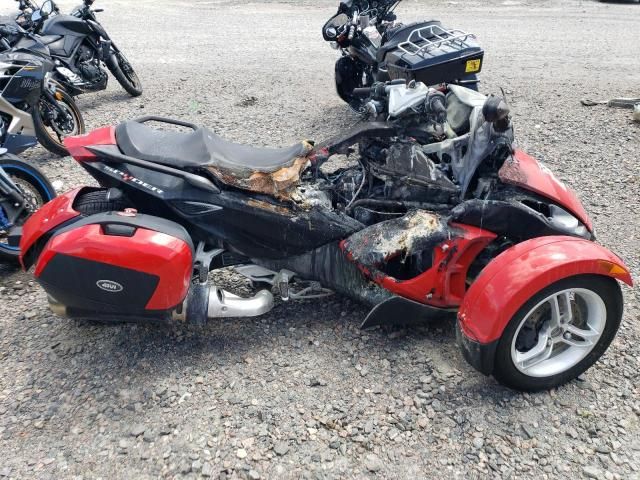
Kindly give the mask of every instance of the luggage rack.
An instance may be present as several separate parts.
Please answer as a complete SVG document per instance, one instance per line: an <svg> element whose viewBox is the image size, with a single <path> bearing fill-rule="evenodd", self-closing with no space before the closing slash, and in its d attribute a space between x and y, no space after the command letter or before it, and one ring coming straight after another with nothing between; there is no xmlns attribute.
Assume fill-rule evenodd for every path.
<svg viewBox="0 0 640 480"><path fill-rule="evenodd" d="M475 35L461 30L453 29L446 29L438 25L429 25L413 30L406 41L401 43L397 47L405 54L424 57L434 50L441 49L444 47L449 47L455 50L460 50L476 45L468 42L469 39L476 39Z"/></svg>

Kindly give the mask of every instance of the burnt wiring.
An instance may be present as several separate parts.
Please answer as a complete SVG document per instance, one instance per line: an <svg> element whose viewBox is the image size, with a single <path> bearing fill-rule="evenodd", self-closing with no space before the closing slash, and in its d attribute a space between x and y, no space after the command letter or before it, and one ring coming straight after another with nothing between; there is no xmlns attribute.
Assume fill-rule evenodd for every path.
<svg viewBox="0 0 640 480"><path fill-rule="evenodd" d="M357 190L354 194L351 200L347 205L345 209L348 212L350 208L361 192L367 179L367 170L363 163L362 162L361 158L358 159L360 165L362 169L362 179L360 184Z"/></svg>

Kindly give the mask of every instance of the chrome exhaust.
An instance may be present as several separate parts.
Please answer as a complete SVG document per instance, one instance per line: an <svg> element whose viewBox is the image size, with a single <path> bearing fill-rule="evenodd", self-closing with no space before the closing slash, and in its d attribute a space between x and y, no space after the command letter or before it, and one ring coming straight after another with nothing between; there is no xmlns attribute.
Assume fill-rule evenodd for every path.
<svg viewBox="0 0 640 480"><path fill-rule="evenodd" d="M222 318L255 317L269 312L274 307L274 298L271 292L267 290L261 290L252 297L246 298L240 297L224 290L214 285L210 286L206 284L197 284L192 286L187 297L183 303L173 314L174 321L196 324L204 324L208 320Z"/></svg>
<svg viewBox="0 0 640 480"><path fill-rule="evenodd" d="M198 284L192 286L186 299L170 316L173 321L187 323L204 324L210 319L248 317L260 316L270 311L274 306L274 296L269 290L261 290L252 297L246 298L240 297L215 286L210 286L206 284ZM78 312L70 312L69 308L50 296L48 298L50 310L59 317L75 318ZM106 312L96 312L92 314L85 312L79 317L86 318L94 317L99 318L104 316ZM118 317L118 313L110 313L109 317ZM125 320L127 315L122 312ZM130 321L134 317L129 317Z"/></svg>
<svg viewBox="0 0 640 480"><path fill-rule="evenodd" d="M67 318L69 317L67 307L59 302L54 298L48 294L48 301L50 310L56 315L60 317Z"/></svg>
<svg viewBox="0 0 640 480"><path fill-rule="evenodd" d="M210 288L208 299L207 319L238 317L253 317L262 315L270 311L274 305L274 298L271 292L267 290L262 290L256 293L253 297L247 298L240 297L214 286Z"/></svg>

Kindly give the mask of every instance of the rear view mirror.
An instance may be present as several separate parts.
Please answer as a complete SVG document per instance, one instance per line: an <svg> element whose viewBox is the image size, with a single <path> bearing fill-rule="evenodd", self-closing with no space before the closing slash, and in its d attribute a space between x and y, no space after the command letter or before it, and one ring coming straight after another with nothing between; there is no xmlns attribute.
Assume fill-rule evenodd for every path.
<svg viewBox="0 0 640 480"><path fill-rule="evenodd" d="M53 13L54 9L54 5L52 1L48 0L43 3L43 4L40 10L41 14L41 16L46 18L47 17Z"/></svg>
<svg viewBox="0 0 640 480"><path fill-rule="evenodd" d="M323 35L325 40L332 41L336 39L340 32L350 21L349 17L345 14L338 14L330 19L323 27Z"/></svg>
<svg viewBox="0 0 640 480"><path fill-rule="evenodd" d="M337 29L339 29L343 27L348 24L350 20L348 16L345 14L339 14L330 19L325 26L325 28L329 27L333 27Z"/></svg>

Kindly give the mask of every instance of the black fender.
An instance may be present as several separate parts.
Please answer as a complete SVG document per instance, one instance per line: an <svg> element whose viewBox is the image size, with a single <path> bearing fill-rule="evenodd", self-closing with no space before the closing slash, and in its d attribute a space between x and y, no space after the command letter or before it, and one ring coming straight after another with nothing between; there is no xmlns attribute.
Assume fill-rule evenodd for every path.
<svg viewBox="0 0 640 480"><path fill-rule="evenodd" d="M366 329L384 325L407 326L419 326L433 321L451 319L455 319L456 315L456 310L439 308L416 302L412 300L397 296L393 296L376 305L369 313L361 325L360 329Z"/></svg>

